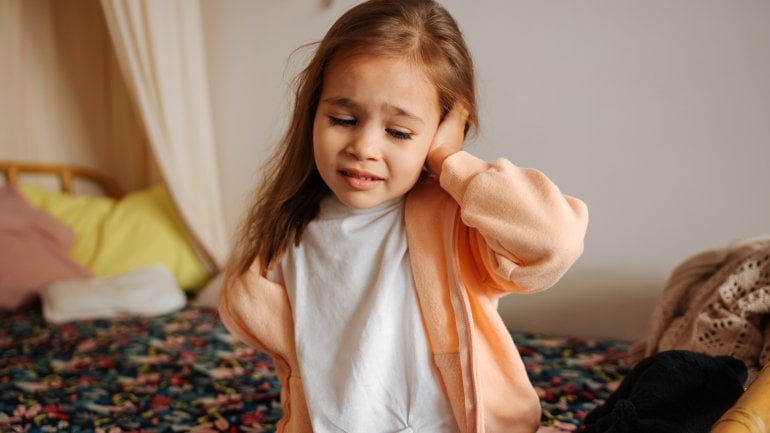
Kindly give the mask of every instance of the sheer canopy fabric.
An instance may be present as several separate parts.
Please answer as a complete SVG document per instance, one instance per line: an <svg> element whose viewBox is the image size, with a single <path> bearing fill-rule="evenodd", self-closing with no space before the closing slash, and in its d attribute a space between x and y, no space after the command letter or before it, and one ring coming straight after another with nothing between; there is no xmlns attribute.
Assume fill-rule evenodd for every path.
<svg viewBox="0 0 770 433"><path fill-rule="evenodd" d="M228 245L222 212L219 177L212 125L204 51L200 6L198 1L180 0L151 1L147 0L101 0L103 10L121 69L146 131L153 154L168 188L190 232L204 250L214 270L221 267L227 254Z"/></svg>
<svg viewBox="0 0 770 433"><path fill-rule="evenodd" d="M126 192L164 180L186 225L202 256L213 272L222 265L228 247L223 220L217 160L212 130L199 1L191 1L5 0L0 2L0 159L77 164L108 172Z"/></svg>

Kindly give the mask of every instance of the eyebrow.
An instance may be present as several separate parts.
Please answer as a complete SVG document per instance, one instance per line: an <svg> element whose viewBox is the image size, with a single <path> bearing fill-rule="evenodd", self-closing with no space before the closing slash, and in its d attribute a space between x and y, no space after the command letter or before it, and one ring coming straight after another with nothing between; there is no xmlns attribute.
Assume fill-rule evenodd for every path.
<svg viewBox="0 0 770 433"><path fill-rule="evenodd" d="M358 111L362 109L361 105L350 99L345 97L330 97L322 100L321 102L334 106L345 108ZM422 124L425 122L418 116L400 107L390 104L384 104L384 110L389 113L396 116L401 116L409 118Z"/></svg>

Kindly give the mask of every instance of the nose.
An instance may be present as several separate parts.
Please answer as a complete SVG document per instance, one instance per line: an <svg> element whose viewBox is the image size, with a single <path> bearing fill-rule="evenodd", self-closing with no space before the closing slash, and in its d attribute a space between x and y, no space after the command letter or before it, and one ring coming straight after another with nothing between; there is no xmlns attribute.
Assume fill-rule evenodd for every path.
<svg viewBox="0 0 770 433"><path fill-rule="evenodd" d="M380 156L380 150L379 141L381 139L378 128L364 126L358 128L346 147L346 152L357 160L377 160Z"/></svg>

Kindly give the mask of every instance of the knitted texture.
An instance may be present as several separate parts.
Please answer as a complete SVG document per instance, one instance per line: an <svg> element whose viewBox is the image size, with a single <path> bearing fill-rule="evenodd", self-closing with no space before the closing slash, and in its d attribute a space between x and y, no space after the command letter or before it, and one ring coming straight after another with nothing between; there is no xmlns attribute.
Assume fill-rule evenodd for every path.
<svg viewBox="0 0 770 433"><path fill-rule="evenodd" d="M695 255L685 261L674 270L657 304L652 317L650 331L646 339L634 345L632 352L632 363L657 352L675 349L696 351L712 355L730 355L742 360L748 368L750 381L755 377L759 370L770 358L770 269L770 237L751 239Z"/></svg>

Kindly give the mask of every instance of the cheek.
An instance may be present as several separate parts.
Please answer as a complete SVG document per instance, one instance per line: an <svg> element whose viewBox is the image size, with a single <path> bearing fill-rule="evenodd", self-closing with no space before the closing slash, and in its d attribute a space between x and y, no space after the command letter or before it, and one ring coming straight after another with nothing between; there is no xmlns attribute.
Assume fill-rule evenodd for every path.
<svg viewBox="0 0 770 433"><path fill-rule="evenodd" d="M430 129L430 132L423 136L418 147L419 148L418 155L414 156L418 159L424 164L427 157L430 152L433 142L438 126Z"/></svg>
<svg viewBox="0 0 770 433"><path fill-rule="evenodd" d="M418 143L412 143L415 145L401 155L401 166L403 169L404 175L410 179L410 181L416 181L422 173L432 140L427 141L427 143L422 141Z"/></svg>

